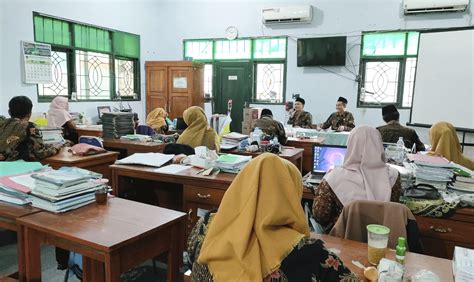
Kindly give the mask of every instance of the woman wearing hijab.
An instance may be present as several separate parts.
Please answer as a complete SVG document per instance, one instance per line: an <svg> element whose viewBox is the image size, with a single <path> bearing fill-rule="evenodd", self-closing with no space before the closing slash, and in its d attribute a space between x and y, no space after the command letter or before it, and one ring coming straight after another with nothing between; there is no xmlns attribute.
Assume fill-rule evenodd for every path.
<svg viewBox="0 0 474 282"><path fill-rule="evenodd" d="M69 112L68 113L69 108L68 97L58 96L52 100L50 104L50 108L47 115L48 122L48 126L57 127L62 127L64 134L64 138L74 143L78 143L78 134L76 130L76 127Z"/></svg>
<svg viewBox="0 0 474 282"><path fill-rule="evenodd" d="M337 281L356 277L343 264L337 256L324 248L324 242L310 238L309 227L301 203L303 190L301 172L288 161L269 153L265 153L249 162L228 188L216 214L208 214L201 219L194 228L188 240L188 251L192 265L192 281L312 281L312 277L319 281Z"/></svg>
<svg viewBox="0 0 474 282"><path fill-rule="evenodd" d="M211 150L219 150L220 146L218 136L215 130L209 127L208 123L207 118L203 109L197 106L193 106L184 111L183 116L184 121L188 127L185 129L176 142L180 144L185 144L190 146L194 148L200 146L205 146Z"/></svg>
<svg viewBox="0 0 474 282"><path fill-rule="evenodd" d="M432 147L428 154L441 156L453 162L461 165L474 171L474 160L467 157L462 154L461 147L456 131L453 125L447 122L438 122L432 126L429 132L430 142Z"/></svg>
<svg viewBox="0 0 474 282"><path fill-rule="evenodd" d="M347 146L347 152L342 167L338 167L328 173L324 178L316 192L313 204L313 214L317 222L321 224L326 232L329 232L334 225L342 211L343 207L355 200L389 201L398 202L401 192L401 184L399 174L397 170L388 166L385 161L385 155L382 141L380 133L374 128L367 126L360 126L353 129L349 136Z"/></svg>
<svg viewBox="0 0 474 282"><path fill-rule="evenodd" d="M167 115L168 117L168 113L162 108L156 108L148 114L146 120L146 124L152 128L154 129L157 134L165 134L168 130L168 126L166 120Z"/></svg>

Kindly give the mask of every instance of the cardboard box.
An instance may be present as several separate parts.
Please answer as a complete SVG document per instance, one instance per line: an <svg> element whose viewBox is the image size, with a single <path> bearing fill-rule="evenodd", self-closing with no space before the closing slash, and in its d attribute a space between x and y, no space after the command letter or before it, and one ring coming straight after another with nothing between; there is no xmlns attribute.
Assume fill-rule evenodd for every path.
<svg viewBox="0 0 474 282"><path fill-rule="evenodd" d="M243 121L248 123L254 120L258 119L261 111L261 109L257 108L244 108L243 111Z"/></svg>

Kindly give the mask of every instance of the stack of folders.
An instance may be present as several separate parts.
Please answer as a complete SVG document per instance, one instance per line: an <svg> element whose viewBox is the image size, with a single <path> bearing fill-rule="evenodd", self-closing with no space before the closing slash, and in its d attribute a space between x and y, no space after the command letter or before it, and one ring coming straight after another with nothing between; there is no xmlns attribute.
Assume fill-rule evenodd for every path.
<svg viewBox="0 0 474 282"><path fill-rule="evenodd" d="M127 112L114 112L112 113L103 113L101 120L103 124L103 138L119 138L125 135L134 134L134 114Z"/></svg>
<svg viewBox="0 0 474 282"><path fill-rule="evenodd" d="M240 144L245 143L246 139L248 145L248 140L249 136L235 132L231 132L231 133L224 135L221 142L221 149L226 150L235 149L233 148L241 147Z"/></svg>
<svg viewBox="0 0 474 282"><path fill-rule="evenodd" d="M455 182L451 183L450 183L448 187L459 192L470 193L474 193L474 178L470 177L468 177L456 176Z"/></svg>
<svg viewBox="0 0 474 282"><path fill-rule="evenodd" d="M63 133L61 128L51 127L39 127L40 131L42 135L42 138L45 144L64 144L65 141L63 137Z"/></svg>
<svg viewBox="0 0 474 282"><path fill-rule="evenodd" d="M216 161L216 167L218 168L222 171L232 173L239 173L241 170L252 158L251 156L245 156L230 154L224 154L219 156L219 157Z"/></svg>
<svg viewBox="0 0 474 282"><path fill-rule="evenodd" d="M448 183L452 182L454 175L450 162L444 158L438 156L434 156L415 154L409 154L407 156L409 160L414 162L415 168L416 184L428 184L433 186L439 190L446 190Z"/></svg>
<svg viewBox="0 0 474 282"><path fill-rule="evenodd" d="M94 201L95 199L95 191L105 187L104 183L93 178L89 175L85 175L76 172L68 171L53 170L48 172L32 174L31 177L34 181L34 185L31 192L32 196L31 198L33 206L38 208L57 213L63 212L81 207Z"/></svg>

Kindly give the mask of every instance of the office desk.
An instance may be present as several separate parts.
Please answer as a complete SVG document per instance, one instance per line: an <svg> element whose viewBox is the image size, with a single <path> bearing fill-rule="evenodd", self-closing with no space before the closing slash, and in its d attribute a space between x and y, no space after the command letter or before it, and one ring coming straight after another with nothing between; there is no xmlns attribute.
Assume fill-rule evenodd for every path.
<svg viewBox="0 0 474 282"><path fill-rule="evenodd" d="M167 259L168 265L167 281L178 281L179 266L182 261L181 245L185 243L182 234L185 214L175 211L117 198L109 198L106 205L91 204L75 210L61 214L41 212L18 219L22 234L22 241L25 247L23 251L25 258L26 281L41 281L41 268L40 247L44 244L53 245L68 250L79 253L83 255L83 281L103 281L105 275L105 281L120 281L120 274L138 265L163 253L168 253Z"/></svg>
<svg viewBox="0 0 474 282"><path fill-rule="evenodd" d="M352 260L360 261L364 266L369 266L367 257L368 253L368 249L367 244L338 238L327 235L311 234L312 239L313 238L324 240L326 248L339 250L341 252L338 255L342 260L346 266L359 276L359 278L364 278L363 270L353 265ZM420 270L423 269L429 270L437 274L441 281L454 281L452 269L452 261L450 260L423 255L407 252L405 259L405 277L410 277ZM392 260L395 260L395 252L389 249L387 257Z"/></svg>
<svg viewBox="0 0 474 282"><path fill-rule="evenodd" d="M95 155L87 156L80 156L74 155L68 151L71 148L65 147L56 155L48 158L41 161L42 164L46 165L50 165L52 168L57 169L63 166L73 166L90 170L102 174L104 178L110 179L111 176L109 168L109 165L113 164L118 158L118 152L107 152Z"/></svg>
<svg viewBox="0 0 474 282"><path fill-rule="evenodd" d="M83 136L91 136L102 137L102 125L79 125L75 127L78 134L78 137Z"/></svg>
<svg viewBox="0 0 474 282"><path fill-rule="evenodd" d="M111 150L122 150L126 151L127 156L137 153L157 152L162 153L166 144L162 144L154 142L133 141L129 140L120 139L104 138L103 141L104 148Z"/></svg>
<svg viewBox="0 0 474 282"><path fill-rule="evenodd" d="M40 210L29 206L20 206L0 201L0 228L2 228L17 232L17 235L20 229L17 223L18 219L25 216L40 212ZM24 277L25 272L24 267L24 256L18 255L18 273L19 277ZM23 253L23 245L19 243L17 245L17 250L18 254Z"/></svg>
<svg viewBox="0 0 474 282"><path fill-rule="evenodd" d="M200 170L196 168L190 168L176 174L162 173L155 172L156 168L143 166L131 165L118 165L116 164L111 166L113 194L120 197L122 193L125 189L156 189L161 192L159 205L163 207L183 211L188 214L186 228L186 235L188 235L198 219L198 212L203 209L208 210L217 209L223 197L225 192L232 182L236 175L222 172L215 176L202 176L201 174L195 175ZM312 200L314 197L311 191L304 189L303 198Z"/></svg>
<svg viewBox="0 0 474 282"><path fill-rule="evenodd" d="M301 172L303 168L303 155L304 149L300 148L283 148L281 153L278 154L278 156L287 160L294 164ZM249 156L256 157L262 154L264 152L252 152L242 151L235 149L233 150L227 151L227 153Z"/></svg>
<svg viewBox="0 0 474 282"><path fill-rule="evenodd" d="M290 137L287 142L286 146L298 148L302 148L304 150L303 152L303 156L302 160L303 160L302 168L303 175L307 173L312 171L313 163L313 151L312 149L314 144L318 145L324 143L325 139L323 138L301 139Z"/></svg>

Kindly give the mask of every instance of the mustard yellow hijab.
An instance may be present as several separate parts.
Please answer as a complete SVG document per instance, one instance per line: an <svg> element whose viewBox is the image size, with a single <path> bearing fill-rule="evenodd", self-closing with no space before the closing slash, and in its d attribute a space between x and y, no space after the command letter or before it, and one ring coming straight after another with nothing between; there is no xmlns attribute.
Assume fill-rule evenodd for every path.
<svg viewBox="0 0 474 282"><path fill-rule="evenodd" d="M208 125L207 118L203 109L197 106L193 106L184 111L183 118L188 127L184 131L180 136L176 142L180 144L185 144L190 146L194 148L200 146L205 146L212 150L219 150L220 145L218 136L214 129L210 128Z"/></svg>
<svg viewBox="0 0 474 282"><path fill-rule="evenodd" d="M162 108L156 108L148 114L146 120L147 125L158 131L164 126L166 126L166 120L167 112Z"/></svg>
<svg viewBox="0 0 474 282"><path fill-rule="evenodd" d="M467 157L462 154L461 147L456 131L453 125L447 122L438 122L432 126L429 132L430 140L432 147L431 151L428 152L428 154L433 155L440 155L453 162L459 164L468 168L474 171L474 160Z"/></svg>
<svg viewBox="0 0 474 282"><path fill-rule="evenodd" d="M226 192L218 210L211 222L203 243L198 260L199 263L207 265L215 281L261 281L272 272L278 269L285 258L303 238L310 236L309 229L301 203L303 188L300 171L290 162L270 153L266 153L254 159L240 172Z"/></svg>

